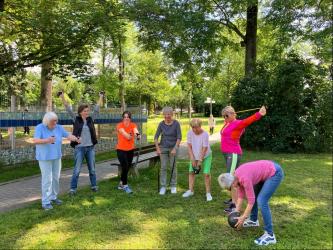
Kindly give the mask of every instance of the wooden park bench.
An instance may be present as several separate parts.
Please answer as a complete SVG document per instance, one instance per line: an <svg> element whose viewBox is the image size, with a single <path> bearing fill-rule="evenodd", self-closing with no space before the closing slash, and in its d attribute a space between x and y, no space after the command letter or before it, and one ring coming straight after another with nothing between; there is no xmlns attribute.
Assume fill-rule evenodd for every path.
<svg viewBox="0 0 333 250"><path fill-rule="evenodd" d="M147 161L149 161L149 166L150 166L156 163L159 159L159 154L158 156L156 152L155 145L153 144L148 144L150 145L145 145L140 148L136 148L134 151L134 155L131 168L130 167L129 174L130 174L134 176L138 176L139 175L137 167L137 164ZM122 175L121 174L121 168L120 163L118 159L110 163L111 166L117 166L118 168L118 176Z"/></svg>

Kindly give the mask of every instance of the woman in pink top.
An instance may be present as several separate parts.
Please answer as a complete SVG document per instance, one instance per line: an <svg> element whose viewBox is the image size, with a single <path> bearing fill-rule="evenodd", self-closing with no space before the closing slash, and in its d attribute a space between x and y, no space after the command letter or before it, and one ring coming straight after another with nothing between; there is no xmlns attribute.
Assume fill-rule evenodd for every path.
<svg viewBox="0 0 333 250"><path fill-rule="evenodd" d="M246 127L258 120L262 117L266 115L266 109L263 105L260 109L259 112L257 112L251 116L245 119L241 120L236 119L236 113L233 107L227 105L222 111L222 115L224 118L225 123L220 132L221 136L221 151L223 154L226 162L227 172L232 174L239 165L242 154L242 150L240 144L240 139L244 132ZM237 198L235 193L232 189L232 199L225 201L225 205L226 203L230 207L225 209L225 212L231 212L235 205L234 203Z"/></svg>
<svg viewBox="0 0 333 250"><path fill-rule="evenodd" d="M230 189L232 187L238 191L238 197L236 205L236 211L240 211L244 198L247 198L247 206L243 214L239 217L236 226L239 230L242 226L247 227L254 227L259 226L258 215L258 206L260 207L264 223L264 234L259 238L254 241L257 245L261 245L276 244L276 238L273 232L272 219L268 202L280 184L284 177L284 173L281 167L275 162L268 160L260 160L258 161L249 162L239 166L236 170L233 175L229 173L221 174L218 178L219 183L222 188ZM257 196L255 193L255 185L260 185L261 187L258 191Z"/></svg>

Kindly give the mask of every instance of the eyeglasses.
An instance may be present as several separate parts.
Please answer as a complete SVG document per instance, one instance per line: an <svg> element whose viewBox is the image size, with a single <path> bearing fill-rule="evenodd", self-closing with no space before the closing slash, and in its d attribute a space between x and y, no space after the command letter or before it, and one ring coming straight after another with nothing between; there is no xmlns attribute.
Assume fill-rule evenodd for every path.
<svg viewBox="0 0 333 250"><path fill-rule="evenodd" d="M222 116L224 117L222 118L228 118L230 116L227 114Z"/></svg>

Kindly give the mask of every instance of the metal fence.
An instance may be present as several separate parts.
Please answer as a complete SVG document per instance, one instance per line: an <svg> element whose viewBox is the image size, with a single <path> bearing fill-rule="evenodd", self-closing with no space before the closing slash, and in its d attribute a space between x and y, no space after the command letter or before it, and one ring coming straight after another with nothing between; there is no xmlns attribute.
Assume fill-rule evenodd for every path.
<svg viewBox="0 0 333 250"><path fill-rule="evenodd" d="M45 112L42 112L40 107L30 107L28 112L21 110L14 112L0 112L0 164L5 165L12 165L28 161L33 161L35 158L35 146L32 142L35 126L41 122ZM116 124L122 120L121 116L122 112L120 108L101 108L99 113L95 117L95 124L98 141L96 148L96 152L105 152L114 150L117 141ZM129 107L126 109L132 112L132 121L136 123L140 132L142 135L142 139L138 143L147 144L146 128L147 116L143 113L143 109L139 107ZM64 110L56 109L55 111L58 116L58 123L64 126L64 127L68 132L72 132L72 119L68 113ZM63 151L63 155L73 155L73 150L69 145L69 141L64 138L62 147Z"/></svg>

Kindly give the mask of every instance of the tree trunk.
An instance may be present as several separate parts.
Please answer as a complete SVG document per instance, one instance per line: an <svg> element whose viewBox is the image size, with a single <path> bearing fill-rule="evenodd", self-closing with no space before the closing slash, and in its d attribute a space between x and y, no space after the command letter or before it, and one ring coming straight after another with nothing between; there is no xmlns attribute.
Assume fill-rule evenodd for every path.
<svg viewBox="0 0 333 250"><path fill-rule="evenodd" d="M15 149L16 139L15 141L16 127L11 127L10 129L11 133L10 133L11 149L13 150ZM16 112L16 100L17 100L15 95L11 95L11 104L10 111L12 112Z"/></svg>
<svg viewBox="0 0 333 250"><path fill-rule="evenodd" d="M119 76L119 84L120 82L119 96L121 104L121 109L123 113L126 109L125 96L125 88L123 78L124 80L124 64L122 56L122 51L121 42L119 38L119 51L118 58Z"/></svg>
<svg viewBox="0 0 333 250"><path fill-rule="evenodd" d="M47 61L47 62L42 63L41 76L41 89L40 100L40 104L43 110L47 112L52 110L52 66L51 62Z"/></svg>
<svg viewBox="0 0 333 250"><path fill-rule="evenodd" d="M192 103L192 88L190 88L189 98L189 102L188 111L189 118L191 121L191 117Z"/></svg>
<svg viewBox="0 0 333 250"><path fill-rule="evenodd" d="M230 75L231 75L230 72L230 64L231 58L229 57L227 65L227 77L226 92L227 102L230 102L231 96L231 85L232 81Z"/></svg>
<svg viewBox="0 0 333 250"><path fill-rule="evenodd" d="M246 45L245 58L245 76L250 76L255 72L256 62L256 56L257 50L256 52L257 42L257 29L258 7L258 0L252 1L253 0L248 0L247 17L246 36L245 47Z"/></svg>
<svg viewBox="0 0 333 250"><path fill-rule="evenodd" d="M148 105L148 116L153 115L155 110L154 111L154 106L153 102L149 96Z"/></svg>
<svg viewBox="0 0 333 250"><path fill-rule="evenodd" d="M3 12L4 10L5 0L0 0L0 12Z"/></svg>
<svg viewBox="0 0 333 250"><path fill-rule="evenodd" d="M105 68L106 58L107 52L106 39L107 38L103 37L102 52L102 73L105 73Z"/></svg>

